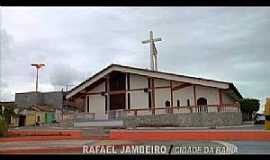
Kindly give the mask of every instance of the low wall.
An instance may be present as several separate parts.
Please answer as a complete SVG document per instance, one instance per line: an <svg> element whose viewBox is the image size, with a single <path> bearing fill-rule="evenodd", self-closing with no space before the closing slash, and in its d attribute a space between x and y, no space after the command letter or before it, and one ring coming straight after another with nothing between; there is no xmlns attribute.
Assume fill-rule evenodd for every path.
<svg viewBox="0 0 270 160"><path fill-rule="evenodd" d="M198 113L188 113L174 114L154 115L156 116L149 115L139 116L135 117L135 116L126 117L122 120L124 120L124 126L126 127L147 126L168 126L189 127L205 127L222 126L226 126L241 125L242 123L242 113L240 112L211 112L209 113L202 112Z"/></svg>
<svg viewBox="0 0 270 160"><path fill-rule="evenodd" d="M62 108L63 100L63 93L59 91L55 91L57 92L35 92L17 93L15 95L15 104L19 107L28 107L32 105L50 105L56 108L60 109Z"/></svg>

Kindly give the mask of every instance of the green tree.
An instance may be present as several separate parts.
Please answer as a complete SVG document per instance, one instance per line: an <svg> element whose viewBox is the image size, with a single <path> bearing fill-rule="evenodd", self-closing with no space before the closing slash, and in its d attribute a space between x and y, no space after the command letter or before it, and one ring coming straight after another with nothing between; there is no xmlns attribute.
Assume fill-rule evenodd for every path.
<svg viewBox="0 0 270 160"><path fill-rule="evenodd" d="M252 120L252 116L253 112L257 112L259 109L260 105L260 101L258 99L252 98L246 98L244 99L243 99L240 101L241 111L243 114L243 120Z"/></svg>
<svg viewBox="0 0 270 160"><path fill-rule="evenodd" d="M6 121L6 122L10 122L11 118L12 117L16 117L17 115L15 112L15 105L5 105L4 110L3 110L1 106L0 108L0 119L2 119Z"/></svg>
<svg viewBox="0 0 270 160"><path fill-rule="evenodd" d="M1 136L5 136L7 135L8 125L11 121L11 117L16 117L17 115L14 110L15 109L15 105L5 105L4 110L3 110L1 105L0 107L0 138Z"/></svg>

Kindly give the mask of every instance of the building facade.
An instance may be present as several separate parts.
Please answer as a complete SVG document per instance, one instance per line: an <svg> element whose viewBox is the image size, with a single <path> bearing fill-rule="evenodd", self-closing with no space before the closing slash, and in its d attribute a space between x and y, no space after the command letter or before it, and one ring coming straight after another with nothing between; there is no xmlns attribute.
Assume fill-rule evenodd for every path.
<svg viewBox="0 0 270 160"><path fill-rule="evenodd" d="M124 116L155 115L173 113L208 112L240 112L238 101L243 97L232 83L205 79L174 74L143 69L120 65L112 64L80 84L67 93L66 98L70 103L78 101L82 102L84 108L84 112L90 113L94 113L96 119L107 119L111 117Z"/></svg>

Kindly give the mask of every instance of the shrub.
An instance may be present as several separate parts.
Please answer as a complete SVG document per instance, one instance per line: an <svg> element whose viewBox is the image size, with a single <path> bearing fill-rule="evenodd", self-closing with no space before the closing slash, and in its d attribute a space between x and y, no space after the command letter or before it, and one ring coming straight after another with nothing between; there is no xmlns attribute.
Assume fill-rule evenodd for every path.
<svg viewBox="0 0 270 160"><path fill-rule="evenodd" d="M243 120L252 120L252 114L253 112L257 112L259 109L260 105L260 101L258 99L252 98L245 98L247 99L242 99L240 102L241 107L241 111L243 114Z"/></svg>
<svg viewBox="0 0 270 160"><path fill-rule="evenodd" d="M8 130L8 126L5 120L1 119L0 120L0 137L7 136Z"/></svg>

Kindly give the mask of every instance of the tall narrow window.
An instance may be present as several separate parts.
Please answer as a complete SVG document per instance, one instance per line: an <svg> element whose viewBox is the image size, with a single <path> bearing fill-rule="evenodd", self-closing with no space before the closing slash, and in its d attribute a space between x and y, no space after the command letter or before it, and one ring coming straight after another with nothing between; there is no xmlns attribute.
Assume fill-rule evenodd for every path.
<svg viewBox="0 0 270 160"><path fill-rule="evenodd" d="M130 109L130 93L128 93L128 109Z"/></svg>
<svg viewBox="0 0 270 160"><path fill-rule="evenodd" d="M151 92L149 92L148 95L148 102L149 110L152 106L152 102L151 99L152 95L151 97Z"/></svg>
<svg viewBox="0 0 270 160"><path fill-rule="evenodd" d="M171 102L167 101L166 100L165 105L167 109L166 108L167 113L170 113L170 103Z"/></svg>
<svg viewBox="0 0 270 160"><path fill-rule="evenodd" d="M87 96L87 100L86 107L88 113L89 111L89 96Z"/></svg>
<svg viewBox="0 0 270 160"><path fill-rule="evenodd" d="M177 100L177 107L180 107L180 100Z"/></svg>
<svg viewBox="0 0 270 160"><path fill-rule="evenodd" d="M150 110L152 107L152 92L148 92L148 104ZM148 78L148 89L152 88L151 87L151 78Z"/></svg>
<svg viewBox="0 0 270 160"><path fill-rule="evenodd" d="M107 107L108 101L108 97L109 96L105 95L105 111L107 114Z"/></svg>
<svg viewBox="0 0 270 160"><path fill-rule="evenodd" d="M130 75L131 74L127 73L127 90L130 90Z"/></svg>
<svg viewBox="0 0 270 160"><path fill-rule="evenodd" d="M187 99L187 106L190 106L190 101L191 100Z"/></svg>

